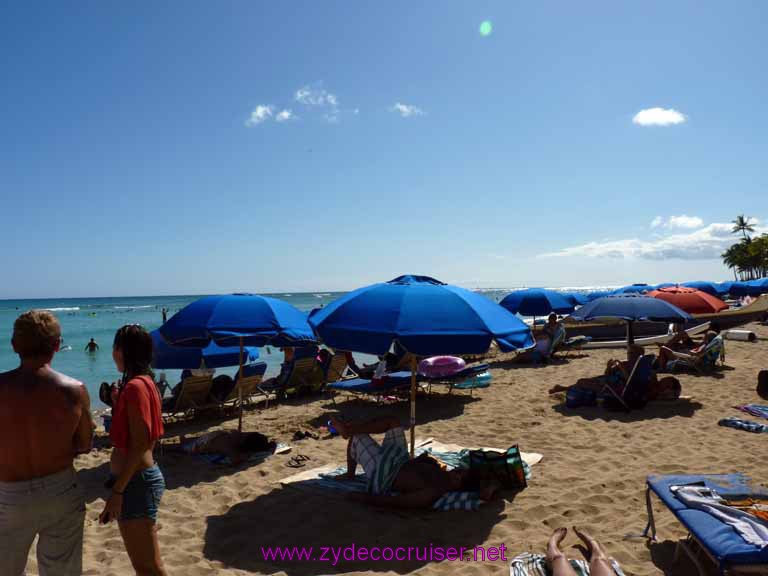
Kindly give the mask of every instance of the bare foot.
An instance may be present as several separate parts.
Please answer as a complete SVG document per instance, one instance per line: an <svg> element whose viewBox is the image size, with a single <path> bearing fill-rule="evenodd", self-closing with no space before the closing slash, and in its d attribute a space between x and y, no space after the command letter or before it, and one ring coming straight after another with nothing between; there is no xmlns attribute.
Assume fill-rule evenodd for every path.
<svg viewBox="0 0 768 576"><path fill-rule="evenodd" d="M546 553L546 560L550 568L555 560L564 556L559 546L566 536L567 534L567 528L561 527L554 531L548 543Z"/></svg>
<svg viewBox="0 0 768 576"><path fill-rule="evenodd" d="M600 543L586 533L581 531L575 526L572 527L577 536L584 542L586 549L585 557L590 562L597 560L608 560L608 556Z"/></svg>

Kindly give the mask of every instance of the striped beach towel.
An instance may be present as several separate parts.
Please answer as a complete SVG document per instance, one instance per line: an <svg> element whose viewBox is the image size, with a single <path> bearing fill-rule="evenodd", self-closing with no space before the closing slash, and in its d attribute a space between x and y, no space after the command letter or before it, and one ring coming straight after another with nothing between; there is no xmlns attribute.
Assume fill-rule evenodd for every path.
<svg viewBox="0 0 768 576"><path fill-rule="evenodd" d="M729 427L756 433L764 433L768 432L768 426L756 422L735 418L723 418L718 423L720 426Z"/></svg>
<svg viewBox="0 0 768 576"><path fill-rule="evenodd" d="M514 558L511 562L510 567L510 576L552 576L552 572L547 565L545 556L541 554L523 553ZM588 576L590 572L588 563L582 560L573 559L569 561L577 576ZM615 576L625 576L621 568L615 560L611 559L610 562Z"/></svg>
<svg viewBox="0 0 768 576"><path fill-rule="evenodd" d="M768 406L755 404L748 404L741 406L735 406L735 408L752 416L760 418L768 419Z"/></svg>

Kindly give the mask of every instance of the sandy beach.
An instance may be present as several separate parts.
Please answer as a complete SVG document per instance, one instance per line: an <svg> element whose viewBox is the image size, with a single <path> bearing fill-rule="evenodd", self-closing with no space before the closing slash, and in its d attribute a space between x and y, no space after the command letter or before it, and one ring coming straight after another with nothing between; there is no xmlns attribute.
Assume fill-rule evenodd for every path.
<svg viewBox="0 0 768 576"><path fill-rule="evenodd" d="M757 373L764 368L768 327L749 325L763 339L755 343L727 341L726 367L714 376L679 375L687 401L653 405L628 414L606 412L599 408L565 409L562 396L547 396L548 387L600 373L606 361L620 351L602 350L576 353L541 367L511 365L500 357L492 362L493 386L475 393L435 394L418 400L418 438L432 437L445 443L504 447L518 443L523 451L541 453L545 458L534 467L529 487L515 496L485 504L476 512L408 512L373 509L346 501L340 493L300 491L279 485L279 480L297 472L286 464L297 453L309 456L308 468L345 461L345 441L318 428L320 439L291 440L294 430L321 426L332 413L357 418L389 412L407 421L407 403L384 405L338 398L335 406L328 397L296 401L263 410L260 406L247 411L243 429L260 431L292 446L291 454L276 455L261 463L234 467L215 466L169 450L157 455L168 484L159 517L161 551L169 574L285 574L314 575L344 573L451 574L458 566L451 562L358 562L266 561L261 556L261 546L447 546L464 547L505 545L510 557L522 551L543 551L548 537L556 526L583 526L601 541L629 575L688 574L691 567L684 560L672 569L673 546L685 533L671 514L657 504L659 541L649 547L643 539L626 539L627 534L640 532L645 525L644 480L649 473L719 473L741 471L759 480L768 476L763 436L717 426L719 418L739 415L732 405L761 401L755 392ZM100 526L97 520L107 491L102 487L108 468L109 446L102 434L94 452L77 460L78 473L87 491L84 574L127 575L132 570L116 525ZM236 426L237 419L207 419L168 425L165 446L176 443L178 435ZM461 563L462 574L508 574L508 562L466 562ZM576 557L575 536L569 535L565 547ZM29 573L37 574L33 550L30 556Z"/></svg>

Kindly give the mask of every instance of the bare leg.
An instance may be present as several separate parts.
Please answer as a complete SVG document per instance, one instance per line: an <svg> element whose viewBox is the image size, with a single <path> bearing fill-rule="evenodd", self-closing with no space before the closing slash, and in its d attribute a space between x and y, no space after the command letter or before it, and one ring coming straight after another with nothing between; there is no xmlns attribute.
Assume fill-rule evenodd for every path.
<svg viewBox="0 0 768 576"><path fill-rule="evenodd" d="M588 560L590 564L590 572L591 576L616 576L610 563L609 558L602 545L589 535L579 530L574 526L573 530L586 546L589 553Z"/></svg>
<svg viewBox="0 0 768 576"><path fill-rule="evenodd" d="M160 554L155 522L148 518L135 519L137 520L119 521L119 528L128 554L135 572L139 576L166 576Z"/></svg>
<svg viewBox="0 0 768 576"><path fill-rule="evenodd" d="M578 576L570 564L566 556L558 547L567 534L567 528L562 527L555 530L552 535L548 543L546 554L546 561L553 573L553 576Z"/></svg>

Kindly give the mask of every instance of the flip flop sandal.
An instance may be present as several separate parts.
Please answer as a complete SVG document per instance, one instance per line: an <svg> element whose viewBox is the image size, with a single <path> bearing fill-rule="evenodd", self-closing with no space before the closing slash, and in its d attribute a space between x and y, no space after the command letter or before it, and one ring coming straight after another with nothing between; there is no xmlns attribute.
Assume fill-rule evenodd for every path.
<svg viewBox="0 0 768 576"><path fill-rule="evenodd" d="M298 454L293 457L293 458L298 461L301 462L308 461L312 459L309 456L301 454Z"/></svg>
<svg viewBox="0 0 768 576"><path fill-rule="evenodd" d="M306 431L304 432L305 438L311 438L316 440L319 439L319 435L311 431Z"/></svg>
<svg viewBox="0 0 768 576"><path fill-rule="evenodd" d="M296 456L295 456L291 458L287 464L288 467L295 468L300 468L306 466L305 462L301 460Z"/></svg>

